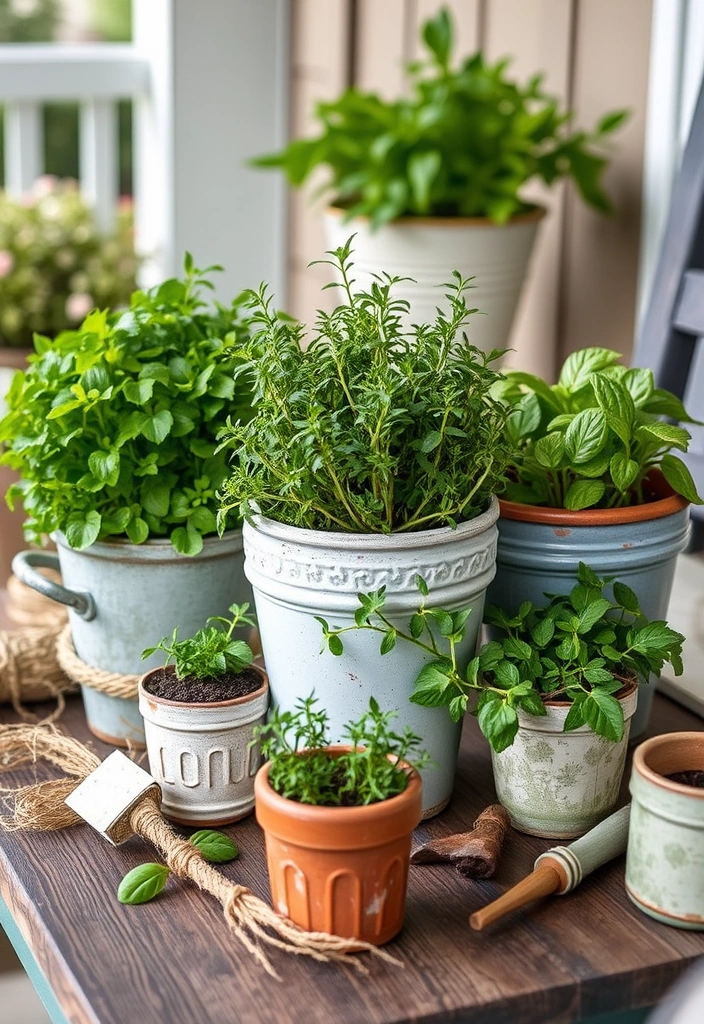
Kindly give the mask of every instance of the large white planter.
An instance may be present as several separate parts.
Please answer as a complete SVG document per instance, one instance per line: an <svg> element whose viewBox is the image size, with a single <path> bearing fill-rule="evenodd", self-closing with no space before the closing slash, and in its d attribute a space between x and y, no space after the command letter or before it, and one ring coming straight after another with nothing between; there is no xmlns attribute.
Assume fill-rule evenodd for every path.
<svg viewBox="0 0 704 1024"><path fill-rule="evenodd" d="M371 232L368 218L354 218L345 222L343 210L331 207L325 214L326 238L330 249L342 246L354 232L354 278L357 287L368 287L374 276L383 273L412 278L395 286L395 295L410 302L409 323L427 323L436 320L436 307L447 308L443 283L452 281L452 271L457 270L466 278L473 277L472 287L467 296L468 305L484 314L472 317L467 329L469 341L485 351L507 347L514 316L540 220L545 212L541 209L516 217L506 225L498 226L483 218L401 218Z"/></svg>
<svg viewBox="0 0 704 1024"><path fill-rule="evenodd" d="M331 743L345 742L343 724L359 718L374 695L383 710L396 709L395 727L411 727L437 764L423 772L424 817L440 812L449 800L452 790L461 726L452 722L446 708L426 708L409 702L416 676L431 657L401 639L389 654L380 656L380 635L360 630L344 635L344 656L335 657L322 648L322 630L314 615L324 617L331 626L351 626L359 603L356 595L387 587L387 617L404 631L421 598L414 579L417 573L425 579L431 592L426 605L453 610L470 606L472 610L460 656L466 662L474 653L483 613L485 591L495 572L498 504L494 498L487 512L454 530L448 528L405 534L360 534L319 532L288 526L257 515L244 525L245 573L253 587L263 652L274 704L287 711L313 691L331 718Z"/></svg>
<svg viewBox="0 0 704 1024"><path fill-rule="evenodd" d="M519 729L512 746L497 755L492 749L492 762L497 796L510 815L514 827L523 832L548 838L571 838L584 834L610 813L617 800L625 763L630 724L637 702L637 687L634 683L631 690L620 699L624 712L625 726L622 741L615 743L593 733L586 725L567 733L563 731L570 704L547 704L547 716L535 716L519 711Z"/></svg>
<svg viewBox="0 0 704 1024"><path fill-rule="evenodd" d="M144 676L139 687L139 709L144 719L150 773L160 785L162 793L162 810L171 820L188 825L210 826L231 823L250 813L254 806L254 779L261 762L260 746L253 742L253 728L264 721L268 705L269 692L265 674L261 670L262 686L250 695L218 703L200 704L171 701L153 695L144 688L150 673Z"/></svg>

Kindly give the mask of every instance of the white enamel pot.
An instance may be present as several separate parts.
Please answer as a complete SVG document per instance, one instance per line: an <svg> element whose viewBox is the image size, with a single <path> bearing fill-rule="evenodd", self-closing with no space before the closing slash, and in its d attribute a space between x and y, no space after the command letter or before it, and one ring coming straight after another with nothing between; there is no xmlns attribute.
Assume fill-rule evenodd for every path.
<svg viewBox="0 0 704 1024"><path fill-rule="evenodd" d="M512 324L543 210L539 209L517 216L505 225L497 225L484 218L438 218L402 217L372 232L368 218L357 217L346 221L342 209L331 207L324 214L328 248L340 247L354 233L354 278L357 288L368 287L377 275L384 272L406 278L395 286L394 295L410 302L409 323L432 323L436 317L436 307L447 309L444 284L452 280L452 271L457 270L466 278L474 278L467 300L470 307L477 307L484 316L473 316L467 330L470 342L485 351L507 347Z"/></svg>
<svg viewBox="0 0 704 1024"><path fill-rule="evenodd" d="M262 679L261 687L247 696L210 704L177 702L158 697L147 691L151 672L145 675L139 684L139 709L144 719L150 773L160 785L162 793L162 809L165 815L177 823L209 827L231 823L249 814L254 808L254 779L261 762L260 746L254 740L254 728L264 722L268 705L269 693L266 673L256 668Z"/></svg>
<svg viewBox="0 0 704 1024"><path fill-rule="evenodd" d="M497 796L510 815L514 827L523 832L547 838L573 838L586 833L610 813L617 801L625 763L630 725L637 703L637 686L635 682L620 699L624 714L625 726L622 741L614 742L596 734L586 725L565 734L564 723L571 705L558 703L546 704L547 716L535 716L519 710L519 728L512 746L497 754L492 749L492 763Z"/></svg>
<svg viewBox="0 0 704 1024"><path fill-rule="evenodd" d="M452 791L461 726L452 722L445 707L427 708L409 702L418 672L433 657L400 639L390 653L380 656L380 634L357 630L344 635L344 654L338 658L322 650L322 630L314 615L326 619L331 626L352 626L359 603L357 595L386 587L385 615L397 626L407 631L410 617L422 600L415 581L417 573L426 580L430 593L425 606L453 610L472 607L459 657L465 664L474 653L483 614L485 591L495 572L498 503L493 497L487 512L457 527L411 533L383 534L328 533L291 527L255 514L244 526L245 572L253 588L261 641L274 705L288 711L313 691L330 718L332 743L345 742L344 723L360 718L374 695L382 710L396 710L395 728L411 727L436 763L423 772L424 817L437 813L448 803Z"/></svg>

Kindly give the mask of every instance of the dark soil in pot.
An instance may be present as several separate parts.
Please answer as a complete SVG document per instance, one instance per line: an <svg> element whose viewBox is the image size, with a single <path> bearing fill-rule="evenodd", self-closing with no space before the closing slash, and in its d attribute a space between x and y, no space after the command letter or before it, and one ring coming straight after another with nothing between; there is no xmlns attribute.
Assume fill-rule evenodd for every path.
<svg viewBox="0 0 704 1024"><path fill-rule="evenodd" d="M237 673L227 673L221 676L198 678L188 675L179 680L171 668L154 669L143 683L145 691L158 698L176 702L196 704L210 704L219 703L247 696L261 688L263 681L261 673L250 666Z"/></svg>
<svg viewBox="0 0 704 1024"><path fill-rule="evenodd" d="M686 770L669 774L665 776L667 779L676 783L697 788L704 788L704 770Z"/></svg>

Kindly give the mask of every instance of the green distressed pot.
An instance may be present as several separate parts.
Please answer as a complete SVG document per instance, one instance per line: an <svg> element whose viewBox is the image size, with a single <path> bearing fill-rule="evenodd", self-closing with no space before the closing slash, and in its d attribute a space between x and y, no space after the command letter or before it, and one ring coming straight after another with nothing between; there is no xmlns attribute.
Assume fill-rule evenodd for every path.
<svg viewBox="0 0 704 1024"><path fill-rule="evenodd" d="M541 837L565 839L577 837L591 829L611 812L617 801L625 763L630 724L637 702L637 684L633 681L618 699L623 706L625 725L623 740L615 743L595 734L586 725L565 734L563 730L570 704L555 702L546 704L547 716L536 716L519 711L519 729L512 746L498 754L491 750L495 787L499 801L509 812L513 826L520 831Z"/></svg>
<svg viewBox="0 0 704 1024"><path fill-rule="evenodd" d="M635 750L630 785L632 799L626 873L626 890L632 902L645 913L659 921L684 929L704 930L704 789L676 783L665 777L673 773L704 768L704 732L683 732L659 735L644 742Z"/></svg>

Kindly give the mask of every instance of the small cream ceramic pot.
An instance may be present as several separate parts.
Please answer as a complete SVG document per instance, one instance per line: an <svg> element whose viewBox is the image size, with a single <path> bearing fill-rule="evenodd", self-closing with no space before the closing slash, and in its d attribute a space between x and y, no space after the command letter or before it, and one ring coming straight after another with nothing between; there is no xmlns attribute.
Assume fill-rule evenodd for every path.
<svg viewBox="0 0 704 1024"><path fill-rule="evenodd" d="M674 782L666 777L674 773L699 769L704 771L704 732L682 732L656 736L642 743L635 751L630 786L632 800L626 870L626 890L631 900L644 912L657 920L680 928L704 930L704 789Z"/></svg>
<svg viewBox="0 0 704 1024"><path fill-rule="evenodd" d="M587 725L565 733L564 723L571 705L563 703L546 704L546 716L534 716L519 710L519 729L512 746L498 754L492 750L492 762L497 796L510 815L513 826L521 831L546 838L572 838L584 834L609 814L616 803L625 764L630 723L637 705L637 687L635 681L620 700L623 709L625 726L621 742L613 742L593 733Z"/></svg>
<svg viewBox="0 0 704 1024"><path fill-rule="evenodd" d="M150 694L144 687L152 673L146 673L139 685L139 709L144 719L147 749L151 774L161 787L163 812L171 820L185 825L211 826L231 823L249 814L254 808L254 778L262 760L259 745L252 743L254 728L265 720L269 699L267 674L257 668L262 678L262 686L248 696L211 704L170 701Z"/></svg>

